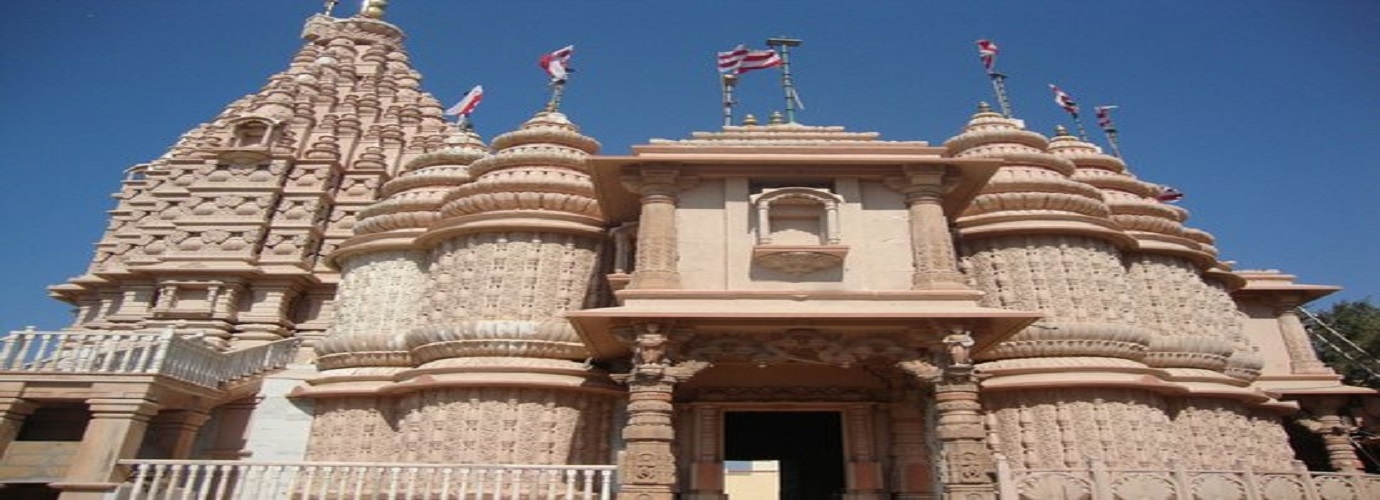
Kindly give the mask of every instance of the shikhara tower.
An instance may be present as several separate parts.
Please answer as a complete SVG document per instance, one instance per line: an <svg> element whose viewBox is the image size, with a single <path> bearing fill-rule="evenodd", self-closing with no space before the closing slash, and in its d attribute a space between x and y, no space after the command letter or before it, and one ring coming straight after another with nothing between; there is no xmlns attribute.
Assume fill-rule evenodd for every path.
<svg viewBox="0 0 1380 500"><path fill-rule="evenodd" d="M1374 392L1345 386L1316 358L1293 308L1332 291L1273 271L1235 271L1219 259L1210 234L1185 226L1187 211L1155 200L1158 188L1133 176L1124 162L1062 131L1049 138L983 106L946 142L882 141L877 134L773 120L634 146L629 156L598 156L599 145L563 113L547 108L491 142L447 122L404 51L402 30L382 19L386 1L372 0L354 17L313 16L287 69L182 138L160 158L130 169L90 269L52 292L79 307L76 322L64 332L15 332L0 347L0 481L11 495L38 498L351 498L354 494L407 498L531 498L724 499L739 487L736 460L778 460L774 481L785 498L1369 498L1380 495L1380 479L1362 474L1347 432L1374 423Z"/></svg>

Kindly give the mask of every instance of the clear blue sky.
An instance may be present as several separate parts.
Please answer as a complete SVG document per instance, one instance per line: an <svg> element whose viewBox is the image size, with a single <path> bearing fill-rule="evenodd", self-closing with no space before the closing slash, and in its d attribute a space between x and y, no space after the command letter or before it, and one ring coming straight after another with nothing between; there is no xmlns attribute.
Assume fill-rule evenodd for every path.
<svg viewBox="0 0 1380 500"><path fill-rule="evenodd" d="M543 105L545 77L534 64L539 54L574 43L576 69L563 110L615 155L651 137L677 138L719 125L719 95L711 60L713 52L783 34L805 40L792 59L805 110L800 122L877 131L886 139L941 142L958 132L978 100L990 100L990 86L976 58L974 40L987 37L999 42L1016 112L1034 130L1047 134L1067 118L1052 102L1045 84L1056 82L1085 105L1118 104L1125 156L1139 177L1186 191L1191 225L1216 234L1224 257L1242 268L1280 268L1308 282L1348 287L1334 298L1380 297L1380 203L1376 194L1380 179L1380 1L1059 1L999 0L972 2L762 0L746 2L392 0L387 18L409 33L408 48L426 89L450 104L475 83L489 91L474 120L487 138L513 128ZM45 287L82 273L105 224L123 169L158 157L184 132L283 69L299 45L300 26L322 3L314 0L64 0L8 2L0 26L0 137L3 229L0 331L32 324L48 330L68 325L70 307L46 297ZM772 72L746 75L741 110L763 116L782 105ZM353 13L359 2L346 0L337 12Z"/></svg>

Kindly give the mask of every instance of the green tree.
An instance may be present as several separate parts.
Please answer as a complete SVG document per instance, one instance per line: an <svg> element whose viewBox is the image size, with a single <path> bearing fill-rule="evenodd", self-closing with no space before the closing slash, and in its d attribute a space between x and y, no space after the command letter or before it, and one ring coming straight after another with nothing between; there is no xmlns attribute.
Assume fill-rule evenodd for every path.
<svg viewBox="0 0 1380 500"><path fill-rule="evenodd" d="M1307 326L1315 338L1314 343L1322 360L1342 374L1347 384L1375 388L1380 388L1380 354L1380 308L1368 298L1360 301L1342 301L1335 303L1328 309L1314 313L1320 321L1308 321ZM1349 343L1336 337L1344 337Z"/></svg>

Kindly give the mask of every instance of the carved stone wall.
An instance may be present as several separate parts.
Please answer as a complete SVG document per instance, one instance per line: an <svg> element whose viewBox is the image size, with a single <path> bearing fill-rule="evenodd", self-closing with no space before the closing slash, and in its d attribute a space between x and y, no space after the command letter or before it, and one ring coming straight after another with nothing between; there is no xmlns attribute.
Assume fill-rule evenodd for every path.
<svg viewBox="0 0 1380 500"><path fill-rule="evenodd" d="M1127 256L1128 272L1133 293L1147 325L1157 332L1146 361L1152 366L1224 370L1233 350L1233 337L1240 334L1240 324L1237 316L1224 308L1221 299L1222 291L1208 285L1189 261L1176 256L1144 253L1132 253Z"/></svg>
<svg viewBox="0 0 1380 500"><path fill-rule="evenodd" d="M390 399L378 397L323 398L316 403L316 413L312 425L312 433L307 452L307 460L320 461L398 461L402 444Z"/></svg>
<svg viewBox="0 0 1380 500"><path fill-rule="evenodd" d="M1166 400L1153 393L1128 389L1042 389L984 394L984 402L995 421L1003 452L1016 468L1084 468L1088 458L1097 457L1120 466L1163 468L1174 455L1172 448L1166 445L1174 431Z"/></svg>
<svg viewBox="0 0 1380 500"><path fill-rule="evenodd" d="M1099 459L1109 468L1171 469L1176 465L1189 469L1244 469L1264 471L1292 470L1293 453L1276 416L1252 410L1233 400L1206 398L1177 399L1135 389L1073 388L994 392L983 395L988 412L994 417L1001 450L1016 468L1043 469L1087 468L1089 459Z"/></svg>
<svg viewBox="0 0 1380 500"><path fill-rule="evenodd" d="M964 241L962 245L965 265L977 288L988 293L981 301L985 306L1042 311L1047 318L1024 330L984 355L981 359L1001 359L1019 357L1082 356L1116 357L1140 360L1149 341L1149 332L1139 327L1139 312L1131 301L1125 273L1118 249L1108 242L1083 236L1048 234L1044 235L1013 235Z"/></svg>
<svg viewBox="0 0 1380 500"><path fill-rule="evenodd" d="M318 344L316 351L323 358L317 361L322 368L340 368L361 363L411 365L402 336L419 323L427 288L423 252L395 250L372 253L349 257L342 265L342 277L335 300L337 309L336 320L330 329L329 336ZM348 352L393 353L397 360L382 360L377 356L351 361L331 359L333 355Z"/></svg>
<svg viewBox="0 0 1380 500"><path fill-rule="evenodd" d="M612 409L615 399L607 395L560 390L506 387L456 387L423 391L406 396L399 401L399 426L404 450L401 460L406 462L555 465L574 464L606 464L612 461L608 437L613 431Z"/></svg>

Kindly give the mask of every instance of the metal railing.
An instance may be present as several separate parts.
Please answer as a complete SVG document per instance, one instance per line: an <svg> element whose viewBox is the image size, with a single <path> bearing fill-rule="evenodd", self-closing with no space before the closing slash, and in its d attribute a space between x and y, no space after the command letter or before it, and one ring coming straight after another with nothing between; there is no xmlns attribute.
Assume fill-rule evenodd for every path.
<svg viewBox="0 0 1380 500"><path fill-rule="evenodd" d="M131 468L130 478L115 497L124 500L384 500L514 499L608 500L613 494L615 465L460 465L336 462L264 462L173 460L120 460L121 465Z"/></svg>
<svg viewBox="0 0 1380 500"><path fill-rule="evenodd" d="M286 339L241 350L225 352L218 350L197 337L178 336L170 330L159 333L97 332L43 332L29 329L12 333L0 340L0 372L7 371L51 373L115 374L157 374L205 387L217 388L247 376L283 367L292 359L300 339Z"/></svg>

